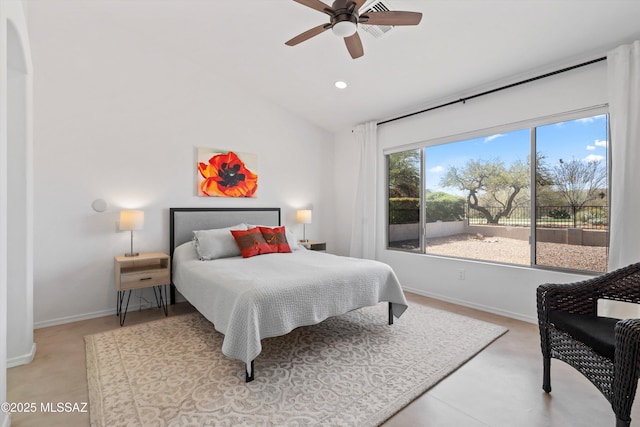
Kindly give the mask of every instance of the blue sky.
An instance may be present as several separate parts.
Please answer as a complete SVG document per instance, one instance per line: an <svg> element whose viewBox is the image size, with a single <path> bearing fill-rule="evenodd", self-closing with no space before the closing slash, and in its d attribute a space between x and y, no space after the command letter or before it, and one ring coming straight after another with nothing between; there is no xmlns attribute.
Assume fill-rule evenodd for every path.
<svg viewBox="0 0 640 427"><path fill-rule="evenodd" d="M450 188L440 188L439 183L440 179L450 166L463 167L468 161L481 159L488 160L498 159L504 162L505 166L517 160L526 161L530 151L530 131L529 128L502 134L488 135L484 137L431 147L427 147L425 168L426 188L433 191L444 191L455 194L460 193ZM591 117L537 127L537 151L543 154L549 167L556 165L560 159L567 161L574 159L585 161L606 161L607 149L607 115L600 115Z"/></svg>

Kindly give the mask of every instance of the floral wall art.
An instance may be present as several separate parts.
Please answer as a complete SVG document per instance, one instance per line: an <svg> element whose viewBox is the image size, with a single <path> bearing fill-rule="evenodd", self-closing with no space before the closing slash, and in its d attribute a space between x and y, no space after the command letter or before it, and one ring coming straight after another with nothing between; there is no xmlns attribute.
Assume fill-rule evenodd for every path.
<svg viewBox="0 0 640 427"><path fill-rule="evenodd" d="M257 154L244 153L210 148L199 147L197 151L197 167L198 177L197 192L199 196L220 197L256 197L257 183L258 179L257 170Z"/></svg>

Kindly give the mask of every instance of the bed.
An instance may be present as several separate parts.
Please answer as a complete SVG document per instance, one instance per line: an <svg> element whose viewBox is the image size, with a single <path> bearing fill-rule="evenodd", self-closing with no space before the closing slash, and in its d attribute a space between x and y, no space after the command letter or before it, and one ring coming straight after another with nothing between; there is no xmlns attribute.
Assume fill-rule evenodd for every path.
<svg viewBox="0 0 640 427"><path fill-rule="evenodd" d="M288 253L275 253L244 258L240 256L221 257L203 261L200 257L202 247L196 248L193 237L195 231L209 230L214 233L239 224L259 225L277 228L281 222L279 208L170 208L170 244L173 263L171 302L175 301L174 287L187 300L224 335L222 351L226 356L243 361L246 367L246 382L254 379L254 361L261 351L261 339L283 335L298 327L316 324L328 318L359 308L389 302L389 325L407 309L407 303L395 273L388 265L375 261L338 256L307 250L291 241L292 251Z"/></svg>

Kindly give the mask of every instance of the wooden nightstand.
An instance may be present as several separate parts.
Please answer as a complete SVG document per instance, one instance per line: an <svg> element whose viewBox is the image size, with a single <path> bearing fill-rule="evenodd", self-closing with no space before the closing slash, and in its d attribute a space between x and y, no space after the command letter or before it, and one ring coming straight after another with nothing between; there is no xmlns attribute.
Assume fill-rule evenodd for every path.
<svg viewBox="0 0 640 427"><path fill-rule="evenodd" d="M307 249L317 251L326 251L326 242L322 241L314 240L309 240L305 241L300 241L300 244L306 248Z"/></svg>
<svg viewBox="0 0 640 427"><path fill-rule="evenodd" d="M142 253L136 256L129 257L125 256L115 256L115 285L118 292L117 299L117 314L119 317L121 327L124 323L132 290L153 287L154 293L158 307L163 309L166 317L168 315L167 298L167 291L166 287L171 281L170 264L170 259L169 255L158 252L152 253ZM129 293L126 305L123 312L122 307L125 295L128 290Z"/></svg>

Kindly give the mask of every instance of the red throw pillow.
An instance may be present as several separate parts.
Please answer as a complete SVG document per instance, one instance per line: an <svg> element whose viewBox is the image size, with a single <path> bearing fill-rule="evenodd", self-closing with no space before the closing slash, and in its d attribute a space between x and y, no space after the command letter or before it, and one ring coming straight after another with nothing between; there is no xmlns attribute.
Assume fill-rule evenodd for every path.
<svg viewBox="0 0 640 427"><path fill-rule="evenodd" d="M269 244L273 250L273 252L286 253L290 253L291 249L286 238L285 226L271 228L269 227L259 227L262 234L267 244Z"/></svg>
<svg viewBox="0 0 640 427"><path fill-rule="evenodd" d="M256 227L248 230L230 230L243 257L243 258L247 258L258 255L275 252L269 244L267 244L259 228Z"/></svg>

